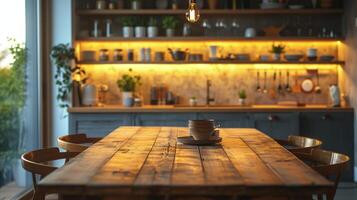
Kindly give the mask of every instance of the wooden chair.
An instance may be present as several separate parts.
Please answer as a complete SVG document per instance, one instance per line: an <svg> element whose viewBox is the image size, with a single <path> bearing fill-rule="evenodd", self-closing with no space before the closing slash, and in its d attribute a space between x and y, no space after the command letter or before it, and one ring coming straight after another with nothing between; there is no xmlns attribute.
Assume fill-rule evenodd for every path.
<svg viewBox="0 0 357 200"><path fill-rule="evenodd" d="M47 148L49 149L45 149L37 150L25 153L21 156L22 165L24 169L32 174L32 179L34 188L34 192L33 199L41 199L41 200L45 199L45 194L37 192L36 193L37 183L37 174L41 179L43 178L52 172L57 169L57 167L50 165L52 161L64 159L67 160L76 156L79 153L71 152L60 152L59 148Z"/></svg>
<svg viewBox="0 0 357 200"><path fill-rule="evenodd" d="M97 142L103 138L91 138L86 136L88 135L84 134L74 134L72 135L68 135L60 137L57 139L59 147L69 152L82 152L88 148L91 145Z"/></svg>
<svg viewBox="0 0 357 200"><path fill-rule="evenodd" d="M334 188L326 194L327 200L333 200L336 192L340 177L343 171L347 166L349 161L349 157L345 155L333 152L319 149L314 149L309 153L304 153L300 152L295 154L298 158L302 160L312 168L316 171L330 180L334 182ZM323 199L322 195L318 195L318 199Z"/></svg>
<svg viewBox="0 0 357 200"><path fill-rule="evenodd" d="M288 140L275 139L279 144L283 146L291 152L295 154L296 153L307 153L311 152L312 149L316 149L321 147L322 143L320 140L299 136L294 136L292 135L288 137Z"/></svg>

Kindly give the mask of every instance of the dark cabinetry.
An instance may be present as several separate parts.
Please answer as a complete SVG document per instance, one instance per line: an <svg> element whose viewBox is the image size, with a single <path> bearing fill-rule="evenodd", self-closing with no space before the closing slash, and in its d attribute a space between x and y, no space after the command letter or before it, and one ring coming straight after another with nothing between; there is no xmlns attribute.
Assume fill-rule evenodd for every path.
<svg viewBox="0 0 357 200"><path fill-rule="evenodd" d="M216 120L218 124L225 128L253 128L254 126L252 115L247 113L199 113L198 116L199 119L212 119Z"/></svg>
<svg viewBox="0 0 357 200"><path fill-rule="evenodd" d="M278 138L283 139L288 137L288 135L298 135L299 133L299 113L257 113L255 114L254 115L254 127L259 130L265 133L274 138Z"/></svg>
<svg viewBox="0 0 357 200"><path fill-rule="evenodd" d="M140 114L134 114L135 124L137 126L169 126L186 127L188 124L188 120L195 119L197 118L195 113L142 113Z"/></svg>

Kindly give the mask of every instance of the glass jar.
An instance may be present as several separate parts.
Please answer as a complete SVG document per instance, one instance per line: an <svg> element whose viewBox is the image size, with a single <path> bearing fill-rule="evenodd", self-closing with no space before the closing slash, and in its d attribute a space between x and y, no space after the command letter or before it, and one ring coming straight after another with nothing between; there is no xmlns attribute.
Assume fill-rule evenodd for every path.
<svg viewBox="0 0 357 200"><path fill-rule="evenodd" d="M109 54L108 49L100 49L99 54L99 61L109 61Z"/></svg>
<svg viewBox="0 0 357 200"><path fill-rule="evenodd" d="M122 49L114 49L113 54L113 60L116 61L122 61L123 60Z"/></svg>
<svg viewBox="0 0 357 200"><path fill-rule="evenodd" d="M96 9L101 10L106 9L106 1L104 0L97 0L96 3Z"/></svg>
<svg viewBox="0 0 357 200"><path fill-rule="evenodd" d="M128 49L127 60L130 61L134 61L134 53L133 49Z"/></svg>

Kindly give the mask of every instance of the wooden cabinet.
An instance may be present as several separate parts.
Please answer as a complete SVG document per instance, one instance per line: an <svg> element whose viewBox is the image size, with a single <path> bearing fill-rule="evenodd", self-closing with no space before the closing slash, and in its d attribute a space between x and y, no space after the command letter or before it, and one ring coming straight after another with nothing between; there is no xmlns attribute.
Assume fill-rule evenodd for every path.
<svg viewBox="0 0 357 200"><path fill-rule="evenodd" d="M285 139L290 135L298 135L299 133L299 113L257 113L255 114L254 115L254 127L259 130L265 133L274 138Z"/></svg>
<svg viewBox="0 0 357 200"><path fill-rule="evenodd" d="M69 114L69 129L70 133L85 133L91 136L97 136L101 137L106 135L114 130L120 126L129 126L134 125L132 122L132 115L123 113L124 114L101 114L97 113L93 114L89 113L85 113L81 114Z"/></svg>
<svg viewBox="0 0 357 200"><path fill-rule="evenodd" d="M217 124L219 124L224 128L253 128L254 126L252 115L247 113L199 113L198 116L199 119L213 119L217 121Z"/></svg>
<svg viewBox="0 0 357 200"><path fill-rule="evenodd" d="M354 114L351 112L308 112L304 113L301 113L300 121L301 135L318 139L323 142L322 148L325 149L348 155L351 159L350 166L343 175L343 179L352 181L353 170L354 150L354 129L353 131Z"/></svg>
<svg viewBox="0 0 357 200"><path fill-rule="evenodd" d="M188 126L188 120L196 119L197 115L194 113L137 113L139 114L135 114L134 120L136 126L169 126L184 127Z"/></svg>

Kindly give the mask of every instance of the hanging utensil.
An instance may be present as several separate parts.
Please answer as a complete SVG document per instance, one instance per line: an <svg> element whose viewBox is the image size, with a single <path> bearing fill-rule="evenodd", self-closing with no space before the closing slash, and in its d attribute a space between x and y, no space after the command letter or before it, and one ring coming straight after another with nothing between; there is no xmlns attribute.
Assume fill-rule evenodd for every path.
<svg viewBox="0 0 357 200"><path fill-rule="evenodd" d="M256 92L261 93L262 92L260 84L260 73L261 72L257 71L257 83Z"/></svg>
<svg viewBox="0 0 357 200"><path fill-rule="evenodd" d="M295 72L295 83L292 90L294 94L295 93L301 93L301 87L298 82L298 74L296 70Z"/></svg>
<svg viewBox="0 0 357 200"><path fill-rule="evenodd" d="M290 86L289 80L290 82L289 78L290 80L290 74L288 69L286 74L287 82L285 87L285 91L288 93L290 93L292 90Z"/></svg>
<svg viewBox="0 0 357 200"><path fill-rule="evenodd" d="M277 89L279 94L283 94L284 93L282 83L282 73L283 72L279 71L279 81L278 88Z"/></svg>
<svg viewBox="0 0 357 200"><path fill-rule="evenodd" d="M275 89L276 83L275 84L277 76L276 72L275 71L273 74L273 83L269 92L270 97L272 98L276 98L276 87Z"/></svg>
<svg viewBox="0 0 357 200"><path fill-rule="evenodd" d="M315 93L320 94L321 92L321 88L319 84L319 74L317 69L316 71L316 75L317 83L315 87Z"/></svg>
<svg viewBox="0 0 357 200"><path fill-rule="evenodd" d="M264 71L264 84L263 93L266 94L268 93L267 86L267 71Z"/></svg>

